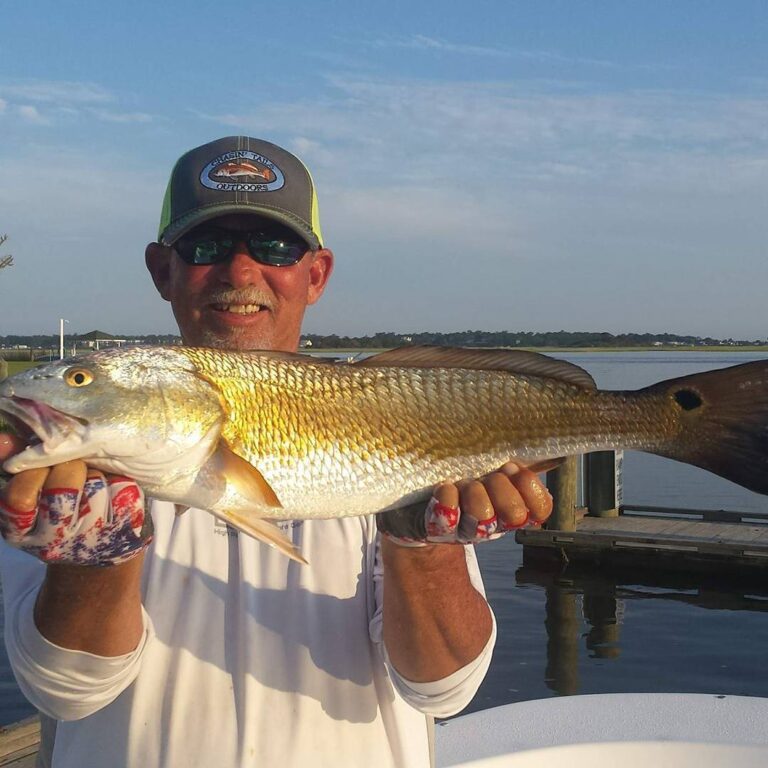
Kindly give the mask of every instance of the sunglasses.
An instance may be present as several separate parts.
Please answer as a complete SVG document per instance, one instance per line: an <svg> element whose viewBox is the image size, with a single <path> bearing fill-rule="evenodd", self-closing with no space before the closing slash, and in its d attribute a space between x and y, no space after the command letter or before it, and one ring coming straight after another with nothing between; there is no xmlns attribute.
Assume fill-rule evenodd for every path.
<svg viewBox="0 0 768 768"><path fill-rule="evenodd" d="M310 247L305 241L287 239L282 236L261 232L236 232L229 230L208 228L200 231L193 231L182 237L173 246L183 261L190 265L211 265L224 262L231 256L239 243L244 243L251 258L261 264L272 266L289 266L297 264Z"/></svg>

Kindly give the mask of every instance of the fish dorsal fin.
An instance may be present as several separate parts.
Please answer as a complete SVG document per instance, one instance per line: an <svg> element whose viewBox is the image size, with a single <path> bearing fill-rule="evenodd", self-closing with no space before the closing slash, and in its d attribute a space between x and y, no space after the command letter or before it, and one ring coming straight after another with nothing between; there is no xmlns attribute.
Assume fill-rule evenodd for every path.
<svg viewBox="0 0 768 768"><path fill-rule="evenodd" d="M230 449L226 442L221 440L218 445L213 458L218 464L218 470L235 488L239 494L250 501L272 507L283 507L275 492L258 469Z"/></svg>
<svg viewBox="0 0 768 768"><path fill-rule="evenodd" d="M264 543L277 549L291 559L303 564L308 564L306 560L282 531L273 523L264 519L227 511L215 514L236 529Z"/></svg>
<svg viewBox="0 0 768 768"><path fill-rule="evenodd" d="M392 349L350 364L363 367L460 368L506 371L511 373L555 379L588 389L596 389L596 384L588 372L576 365L538 353L522 350L465 348L460 347L415 346Z"/></svg>

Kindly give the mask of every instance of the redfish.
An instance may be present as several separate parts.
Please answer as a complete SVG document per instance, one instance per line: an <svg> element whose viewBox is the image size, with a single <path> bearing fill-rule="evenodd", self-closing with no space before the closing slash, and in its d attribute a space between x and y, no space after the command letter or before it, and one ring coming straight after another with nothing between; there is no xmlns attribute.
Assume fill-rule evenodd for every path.
<svg viewBox="0 0 768 768"><path fill-rule="evenodd" d="M335 364L304 356L270 352L230 352L204 348L140 347L100 352L31 369L0 382L0 413L38 440L4 464L10 473L78 458L99 469L134 477L149 496L210 511L236 528L296 554L271 520L342 517L395 509L428 497L435 483L483 475L509 460L530 466L554 458L597 450L624 448L650 452L699 466L760 493L768 493L768 360L665 381L637 391L598 391L588 373L575 365L531 352L419 347L397 349L351 364Z"/></svg>

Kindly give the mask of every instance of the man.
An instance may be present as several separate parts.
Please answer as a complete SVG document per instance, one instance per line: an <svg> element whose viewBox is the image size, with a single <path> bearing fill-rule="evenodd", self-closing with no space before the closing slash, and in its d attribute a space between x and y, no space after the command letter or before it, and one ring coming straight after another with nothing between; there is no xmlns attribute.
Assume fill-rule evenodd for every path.
<svg viewBox="0 0 768 768"><path fill-rule="evenodd" d="M488 668L495 635L493 617L484 598L472 547L454 544L547 518L552 503L535 474L510 464L480 480L438 487L426 511L427 522L444 522L437 545L414 531L434 528L429 524L382 537L372 517L284 522L281 528L312 564L302 567L273 549L229 529L195 508L177 516L173 504L151 500L145 516L142 495L129 478L105 477L78 461L19 474L9 482L0 504L3 535L11 545L0 552L6 607L6 644L21 689L42 712L58 721L53 766L427 766L427 715L449 715L466 706ZM227 137L187 152L174 167L164 203L158 241L147 246L146 263L161 297L170 302L185 344L234 350L296 351L305 308L320 299L333 268L333 254L323 245L312 178L298 158L274 144L245 137ZM21 447L8 436L0 436L0 460Z"/></svg>

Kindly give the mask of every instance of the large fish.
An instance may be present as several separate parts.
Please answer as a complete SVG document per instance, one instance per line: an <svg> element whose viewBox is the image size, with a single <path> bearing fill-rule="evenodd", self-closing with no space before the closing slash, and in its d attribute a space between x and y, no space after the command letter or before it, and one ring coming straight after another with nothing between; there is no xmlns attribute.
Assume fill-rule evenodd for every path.
<svg viewBox="0 0 768 768"><path fill-rule="evenodd" d="M137 348L105 351L28 370L0 383L0 410L18 427L40 439L4 464L10 473L82 457L93 467L134 477L150 496L208 510L237 528L289 551L291 546L269 519L327 518L372 513L395 508L426 498L435 483L482 475L510 459L528 465L556 457L603 449L626 448L651 452L703 467L760 493L768 493L768 360L666 381L638 391L598 391L588 373L572 364L529 352L415 347L393 350L354 364L338 365L303 356L264 352L239 353L197 348Z"/></svg>

